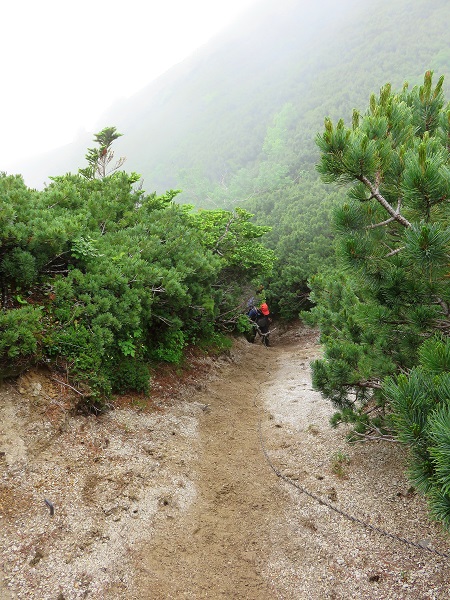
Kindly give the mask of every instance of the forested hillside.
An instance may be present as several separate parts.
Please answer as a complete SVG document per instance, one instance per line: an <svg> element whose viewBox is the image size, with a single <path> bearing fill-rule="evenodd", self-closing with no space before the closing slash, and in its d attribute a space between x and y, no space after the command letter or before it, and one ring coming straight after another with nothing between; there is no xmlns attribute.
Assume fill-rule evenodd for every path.
<svg viewBox="0 0 450 600"><path fill-rule="evenodd" d="M236 203L246 199L238 192L244 183L243 193L256 189L254 179L259 173L250 169L266 162L274 163L273 153L278 151L277 161L292 168L314 163L316 154L312 142L326 115L332 118L362 106L371 91L387 81L398 87L406 80L411 84L420 83L424 72L431 68L444 75L450 71L450 52L447 41L450 11L447 2L369 0L363 4L352 0L338 3L327 0L312 3L285 1L259 3L245 21L193 58L111 114L110 120L126 133L121 149L144 179L144 185L150 189L182 188L181 200L209 207L214 202ZM246 167L250 182L242 182L233 189L233 179ZM213 183L232 190L231 194L213 194Z"/></svg>
<svg viewBox="0 0 450 600"><path fill-rule="evenodd" d="M321 185L314 167L319 157L314 140L326 116L350 119L353 108L363 108L369 94L388 81L398 88L406 79L411 86L421 82L425 71L431 69L446 76L444 90L450 85L450 51L447 38L450 25L450 8L446 0L431 3L426 0L369 0L363 3L354 0L309 2L266 0L258 4L233 27L135 96L108 111L100 125L115 125L124 135L117 143L117 152L127 157L127 167L140 174L146 191L163 193L169 188L182 190L176 201L206 208L227 208L241 206L254 213L257 223L274 227L264 242L278 254L276 277L266 282L269 298L277 314L289 318L297 314L307 289L306 280L317 268L333 262L332 233L329 225L331 206L340 193ZM46 157L38 176L24 169L25 181L39 186L44 179L81 166L85 142Z"/></svg>
<svg viewBox="0 0 450 600"><path fill-rule="evenodd" d="M354 0L332 1L264 0L226 32L137 94L107 111L98 128L113 124L125 135L117 144L118 153L127 157L130 168L143 176L145 190L161 192L171 188L184 190L179 201L195 202L197 206L210 206L208 199L229 203L245 200L245 196L237 197L231 182L242 168L257 167L268 159L266 139L281 114L285 131L283 161L291 167L315 162L317 155L312 141L326 114L332 117L348 113L355 107L363 106L368 94L388 80L397 87L407 80L412 84L419 83L428 68L445 75L450 72L450 54L447 37L450 20L448 3L444 0L431 3L426 0L369 0L363 4ZM35 168L21 165L26 183L37 187L50 176L78 168L89 138L81 140L75 150L68 147L49 155ZM215 183L232 190L231 194L217 200L212 193ZM256 172L249 170L252 181Z"/></svg>

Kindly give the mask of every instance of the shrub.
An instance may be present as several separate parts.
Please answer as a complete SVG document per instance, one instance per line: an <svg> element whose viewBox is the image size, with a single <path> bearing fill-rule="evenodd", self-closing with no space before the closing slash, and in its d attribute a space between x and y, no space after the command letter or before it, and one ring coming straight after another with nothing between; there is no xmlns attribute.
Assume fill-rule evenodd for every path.
<svg viewBox="0 0 450 600"><path fill-rule="evenodd" d="M168 329L165 333L155 349L152 350L150 354L153 359L157 361L179 364L182 360L183 356L183 350L187 344L184 333L179 329Z"/></svg>
<svg viewBox="0 0 450 600"><path fill-rule="evenodd" d="M7 311L0 311L0 359L15 359L32 356L38 354L38 343L42 330L42 307L23 306L19 308Z"/></svg>
<svg viewBox="0 0 450 600"><path fill-rule="evenodd" d="M450 339L436 337L424 343L419 350L420 362L408 375L403 374L389 378L384 383L383 390L393 409L392 421L399 439L409 447L410 455L409 476L415 487L427 497L432 515L439 520L450 530L450 373L449 369Z"/></svg>
<svg viewBox="0 0 450 600"><path fill-rule="evenodd" d="M112 391L121 394L131 390L148 394L150 389L150 375L148 366L141 360L131 356L127 356L115 361L111 361L108 366L109 376L112 387Z"/></svg>
<svg viewBox="0 0 450 600"><path fill-rule="evenodd" d="M33 283L37 276L36 262L35 258L31 253L20 248L16 247L5 255L0 266L0 271L6 279L22 286L27 286Z"/></svg>

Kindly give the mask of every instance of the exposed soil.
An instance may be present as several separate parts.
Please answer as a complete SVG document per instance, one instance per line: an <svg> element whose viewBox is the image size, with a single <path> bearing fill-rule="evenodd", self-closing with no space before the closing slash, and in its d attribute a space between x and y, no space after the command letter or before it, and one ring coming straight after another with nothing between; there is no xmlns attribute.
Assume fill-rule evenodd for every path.
<svg viewBox="0 0 450 600"><path fill-rule="evenodd" d="M230 354L217 358L192 358L192 368L181 377L169 370L155 379L151 398L122 397L111 411L99 417L79 415L72 411L77 399L71 389L45 372L29 373L0 387L0 599L9 600L19 598L46 600L111 599L138 600L191 598L267 600L378 599L448 599L450 591L450 560L429 550L450 554L450 536L429 520L424 500L413 492L405 477L405 453L396 443L346 444L346 429L331 430L329 423L332 407L311 389L309 361L320 354L316 332L299 324L286 332L274 331L270 348L237 340ZM416 547L368 529L330 509L331 505L392 534L420 545ZM277 476L268 460L288 481ZM53 517L45 499L54 507ZM319 502L302 489L325 501Z"/></svg>

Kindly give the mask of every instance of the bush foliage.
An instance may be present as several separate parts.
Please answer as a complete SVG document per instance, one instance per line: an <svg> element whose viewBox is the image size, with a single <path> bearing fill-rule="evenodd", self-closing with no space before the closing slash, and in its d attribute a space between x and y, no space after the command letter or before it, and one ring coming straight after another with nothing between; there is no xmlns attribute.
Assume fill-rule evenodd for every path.
<svg viewBox="0 0 450 600"><path fill-rule="evenodd" d="M148 361L181 362L185 345L207 337L240 314L246 287L263 273L270 273L274 257L259 241L268 228L251 224L251 213L239 209L195 212L174 202L178 192L172 190L163 195L147 194L137 185L139 177L109 166L113 158L111 144L118 136L114 128L106 128L96 136L99 148L90 149L87 156L89 167L76 174L54 177L46 189L40 192L28 189L20 176L0 175L0 288L1 294L0 329L0 364L5 375L15 364L19 369L40 361L65 369L70 379L88 384L92 398L127 389L148 391Z"/></svg>

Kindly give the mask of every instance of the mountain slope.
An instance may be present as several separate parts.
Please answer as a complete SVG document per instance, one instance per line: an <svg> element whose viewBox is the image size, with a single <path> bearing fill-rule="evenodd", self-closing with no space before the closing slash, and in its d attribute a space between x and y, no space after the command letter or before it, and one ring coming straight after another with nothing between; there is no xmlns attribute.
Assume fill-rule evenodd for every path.
<svg viewBox="0 0 450 600"><path fill-rule="evenodd" d="M447 0L395 0L369 0L363 4L355 0L333 1L264 0L227 31L133 97L118 104L106 113L99 129L106 125L115 125L125 135L116 144L116 154L127 156L126 168L141 173L146 191L183 187L186 191L186 175L195 180L192 193L187 192L179 198L183 201L201 202L201 196L208 193L199 186L228 185L230 178L244 168L253 169L265 158L263 143L275 117L289 102L293 108L288 131L289 162L297 168L302 161L314 162L315 150L312 141L325 116L349 116L353 106L366 107L368 95L388 80L400 87L405 79L413 83L420 82L425 70L431 68L447 76L446 87L450 82L450 55L447 38L450 22L450 6ZM40 186L47 177L83 166L84 151L91 141L87 136L20 169L29 185Z"/></svg>
<svg viewBox="0 0 450 600"><path fill-rule="evenodd" d="M448 2L435 2L431 10L424 1L391 3L381 0L360 4L349 0L341 3L329 2L267 2L257 19L250 16L180 69L181 73L167 85L149 86L124 109L111 115L110 121L126 134L123 139L124 151L135 169L144 175L145 186L152 188L181 187L180 170L198 169L202 176L213 182L227 181L231 175L259 158L266 134L274 116L290 101L295 107L297 135L307 134L310 140L322 123L325 115L338 116L347 113L356 105L366 105L368 94L387 80L400 87L405 78L417 83L438 57L445 58L441 48L450 24Z"/></svg>

